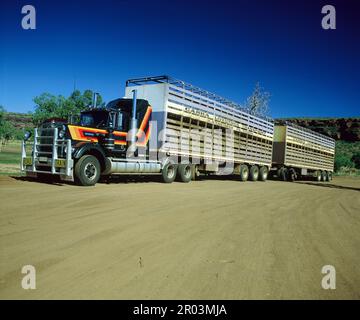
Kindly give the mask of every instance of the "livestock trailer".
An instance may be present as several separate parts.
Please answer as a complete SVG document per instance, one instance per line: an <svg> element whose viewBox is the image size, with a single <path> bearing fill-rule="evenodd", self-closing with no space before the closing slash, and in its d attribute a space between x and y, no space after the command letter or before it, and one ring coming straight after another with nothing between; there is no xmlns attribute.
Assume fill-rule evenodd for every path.
<svg viewBox="0 0 360 320"><path fill-rule="evenodd" d="M194 174L204 173L239 174L241 180L266 180L271 166L274 123L272 119L253 115L238 104L185 82L165 76L134 79L126 81L126 97L130 99L135 89L139 98L149 101L152 107L152 121L157 127L156 133L159 137L153 137L152 141L157 141L155 153L165 155L165 159L171 159L178 163L189 162L192 166Z"/></svg>
<svg viewBox="0 0 360 320"><path fill-rule="evenodd" d="M298 126L287 121L279 121L275 121L274 132L274 138L272 164L272 169L279 179L284 180L294 180L301 177L312 177L318 181L330 181L334 170L335 140L327 136L302 127Z"/></svg>

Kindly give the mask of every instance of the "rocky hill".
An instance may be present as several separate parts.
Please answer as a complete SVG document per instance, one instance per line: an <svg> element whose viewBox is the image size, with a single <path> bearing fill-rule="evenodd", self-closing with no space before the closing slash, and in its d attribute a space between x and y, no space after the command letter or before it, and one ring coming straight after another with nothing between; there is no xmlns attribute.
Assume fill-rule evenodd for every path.
<svg viewBox="0 0 360 320"><path fill-rule="evenodd" d="M11 123L14 127L19 129L33 127L32 118L31 114L22 113L10 112L6 112L4 118Z"/></svg>
<svg viewBox="0 0 360 320"><path fill-rule="evenodd" d="M355 118L296 118L278 119L281 120L286 120L301 126L329 136L337 140L349 141L350 142L360 141L360 116Z"/></svg>

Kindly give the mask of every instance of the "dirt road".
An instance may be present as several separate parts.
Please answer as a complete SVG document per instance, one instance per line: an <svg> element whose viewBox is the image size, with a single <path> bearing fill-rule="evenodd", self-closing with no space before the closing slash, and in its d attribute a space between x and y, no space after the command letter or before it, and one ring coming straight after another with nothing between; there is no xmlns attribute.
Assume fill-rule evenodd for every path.
<svg viewBox="0 0 360 320"><path fill-rule="evenodd" d="M101 184L88 188L69 185L52 185L19 180L0 176L0 298L33 299L43 298L78 299L88 298L135 299L310 299L360 299L360 179L338 178L330 183L291 183L272 181L252 183L243 183L233 180L204 180L188 184L174 183L170 185L150 181L107 184ZM29 264L36 268L36 290L21 289L21 267ZM323 265L333 265L336 269L336 290L324 290L321 286Z"/></svg>

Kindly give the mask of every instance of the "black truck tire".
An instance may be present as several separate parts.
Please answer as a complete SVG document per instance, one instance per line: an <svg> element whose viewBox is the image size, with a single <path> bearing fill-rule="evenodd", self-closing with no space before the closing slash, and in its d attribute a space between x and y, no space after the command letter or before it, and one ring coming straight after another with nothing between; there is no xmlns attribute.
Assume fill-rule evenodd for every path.
<svg viewBox="0 0 360 320"><path fill-rule="evenodd" d="M326 171L322 171L321 174L321 180L324 182L328 181L327 180L327 172Z"/></svg>
<svg viewBox="0 0 360 320"><path fill-rule="evenodd" d="M332 179L332 173L331 172L327 172L326 182L327 180L329 183Z"/></svg>
<svg viewBox="0 0 360 320"><path fill-rule="evenodd" d="M259 170L258 166L254 165L250 168L249 176L249 180L252 181L257 181L259 176Z"/></svg>
<svg viewBox="0 0 360 320"><path fill-rule="evenodd" d="M77 184L84 186L92 186L96 184L98 182L100 178L101 168L100 164L98 160L95 156L89 155L84 155L79 159L75 165L74 174L75 172L75 180Z"/></svg>
<svg viewBox="0 0 360 320"><path fill-rule="evenodd" d="M259 181L266 181L268 176L268 168L266 166L262 166L259 171Z"/></svg>
<svg viewBox="0 0 360 320"><path fill-rule="evenodd" d="M279 175L278 177L280 181L288 181L288 172L287 168L282 167L284 168L279 169Z"/></svg>
<svg viewBox="0 0 360 320"><path fill-rule="evenodd" d="M177 175L177 165L174 164L169 162L163 167L162 172L162 178L163 182L168 183L172 183L175 179Z"/></svg>
<svg viewBox="0 0 360 320"><path fill-rule="evenodd" d="M288 181L293 182L296 180L296 173L295 169L291 168L288 171Z"/></svg>
<svg viewBox="0 0 360 320"><path fill-rule="evenodd" d="M243 164L241 164L239 170L240 180L244 182L248 180L249 174L249 170L247 165Z"/></svg>
<svg viewBox="0 0 360 320"><path fill-rule="evenodd" d="M179 181L186 183L190 182L192 177L192 169L190 164L179 164L177 170L178 177Z"/></svg>

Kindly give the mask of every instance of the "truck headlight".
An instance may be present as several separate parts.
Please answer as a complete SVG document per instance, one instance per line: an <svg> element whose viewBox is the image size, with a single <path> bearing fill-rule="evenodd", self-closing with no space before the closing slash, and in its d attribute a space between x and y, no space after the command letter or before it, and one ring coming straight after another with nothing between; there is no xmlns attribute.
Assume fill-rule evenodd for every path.
<svg viewBox="0 0 360 320"><path fill-rule="evenodd" d="M58 137L61 139L63 139L65 135L66 129L65 125L62 125L62 126L58 133Z"/></svg>
<svg viewBox="0 0 360 320"><path fill-rule="evenodd" d="M65 134L65 133L66 132L61 129L58 134L58 136L60 139L64 138Z"/></svg>
<svg viewBox="0 0 360 320"><path fill-rule="evenodd" d="M24 141L27 141L31 136L31 132L30 131L26 131L24 134Z"/></svg>

